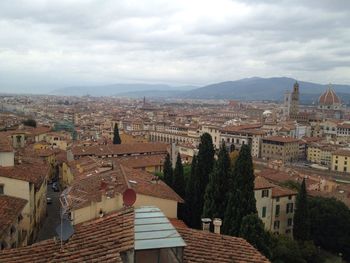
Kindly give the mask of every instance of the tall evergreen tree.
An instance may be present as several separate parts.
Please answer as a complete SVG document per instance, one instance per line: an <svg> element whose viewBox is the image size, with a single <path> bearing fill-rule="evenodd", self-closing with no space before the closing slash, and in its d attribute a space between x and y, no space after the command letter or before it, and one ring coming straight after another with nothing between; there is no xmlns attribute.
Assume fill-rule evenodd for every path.
<svg viewBox="0 0 350 263"><path fill-rule="evenodd" d="M113 144L121 144L121 137L120 139L119 131L117 123L115 123L114 130Z"/></svg>
<svg viewBox="0 0 350 263"><path fill-rule="evenodd" d="M227 204L227 193L229 189L228 185L230 174L230 160L225 144L223 143L220 148L218 156L218 160L215 162L213 170L209 176L209 182L206 189L204 201L203 213L203 217L215 218L219 218L223 219Z"/></svg>
<svg viewBox="0 0 350 263"><path fill-rule="evenodd" d="M184 220L186 224L190 227L194 227L195 223L194 213L193 212L195 208L196 204L196 198L194 195L194 190L195 186L194 183L194 179L196 171L197 163L197 159L196 155L194 155L192 160L191 167L191 172L187 181L186 187L185 200L185 215Z"/></svg>
<svg viewBox="0 0 350 263"><path fill-rule="evenodd" d="M166 156L166 157L163 164L163 175L164 181L168 186L173 187L173 173L172 164L171 162L169 152Z"/></svg>
<svg viewBox="0 0 350 263"><path fill-rule="evenodd" d="M305 179L304 177L300 190L296 198L296 207L294 215L294 218L293 235L296 240L305 241L310 240L310 221L308 208L307 195Z"/></svg>
<svg viewBox="0 0 350 263"><path fill-rule="evenodd" d="M179 153L178 152L176 164L173 175L173 188L177 194L183 198L185 197L185 185L184 172L181 157Z"/></svg>
<svg viewBox="0 0 350 263"><path fill-rule="evenodd" d="M209 175L213 169L214 161L214 156L215 152L214 149L211 135L205 132L200 138L199 150L197 157L197 163L194 175L194 189L193 194L196 200L196 204L192 212L194 217L194 222L193 228L200 228L201 224L201 218L203 210L204 202L204 198L205 192L209 179Z"/></svg>
<svg viewBox="0 0 350 263"><path fill-rule="evenodd" d="M271 247L271 242L269 234L265 231L263 222L261 220L258 216L257 214L251 214L244 217L243 216L242 222L240 227L239 236L245 239L246 240L258 250L262 253L268 258L272 257L271 256L270 245Z"/></svg>
<svg viewBox="0 0 350 263"><path fill-rule="evenodd" d="M224 221L223 226L223 233L230 235L237 236L239 232L243 217L244 217L252 213L257 213L256 206L256 202L254 194L254 180L255 180L250 146L244 144L241 148L239 155L235 164L232 179L230 183L229 198L225 213Z"/></svg>

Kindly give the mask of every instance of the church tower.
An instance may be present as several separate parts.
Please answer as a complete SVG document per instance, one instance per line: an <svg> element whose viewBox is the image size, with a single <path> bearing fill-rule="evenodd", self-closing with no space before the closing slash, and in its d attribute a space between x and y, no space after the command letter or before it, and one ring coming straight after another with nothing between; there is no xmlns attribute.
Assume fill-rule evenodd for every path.
<svg viewBox="0 0 350 263"><path fill-rule="evenodd" d="M293 87L293 90L291 94L290 107L289 113L289 117L292 119L297 119L298 114L299 110L299 85L297 81L296 81Z"/></svg>

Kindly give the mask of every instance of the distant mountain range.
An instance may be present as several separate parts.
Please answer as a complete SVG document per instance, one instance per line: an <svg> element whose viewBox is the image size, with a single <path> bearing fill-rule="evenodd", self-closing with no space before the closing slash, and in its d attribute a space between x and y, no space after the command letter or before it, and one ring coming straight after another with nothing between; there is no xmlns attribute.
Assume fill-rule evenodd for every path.
<svg viewBox="0 0 350 263"><path fill-rule="evenodd" d="M190 90L198 87L194 86L172 86L164 84L138 84L118 84L95 86L75 86L58 89L54 90L50 94L54 95L69 96L83 96L87 95L94 96L118 96L122 95L124 96L133 95L134 92L140 93L141 97L147 95L141 95L144 93L152 94L156 94L160 91L168 91L177 93Z"/></svg>
<svg viewBox="0 0 350 263"><path fill-rule="evenodd" d="M158 84L119 84L104 86L78 87L71 87L53 91L52 94L59 95L81 96L88 94L94 96L121 96L139 98L145 96L155 98L176 98L199 99L225 99L248 100L263 100L282 101L285 91L291 91L296 80L291 78L281 77L267 78L253 77L239 80L222 82L209 85L202 87L184 86L180 87ZM310 82L299 81L301 102L309 104L316 101L321 94L327 89L328 85L319 84ZM350 85L335 85L331 85L345 103L350 104Z"/></svg>

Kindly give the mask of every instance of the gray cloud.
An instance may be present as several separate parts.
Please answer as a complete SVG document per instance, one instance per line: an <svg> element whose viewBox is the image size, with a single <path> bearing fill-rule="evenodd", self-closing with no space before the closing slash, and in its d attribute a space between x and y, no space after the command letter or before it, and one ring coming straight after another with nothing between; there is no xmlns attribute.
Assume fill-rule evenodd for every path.
<svg viewBox="0 0 350 263"><path fill-rule="evenodd" d="M153 82L175 84L204 84L253 76L289 76L304 80L327 83L350 83L350 1L342 1L266 1L194 0L190 1L182 0L172 1L150 0L140 1L136 0L114 1L82 0L76 1L60 0L55 1L34 0L28 1L2 0L0 4L0 91L24 91L39 92L48 91L61 86L81 84L104 84L120 82Z"/></svg>

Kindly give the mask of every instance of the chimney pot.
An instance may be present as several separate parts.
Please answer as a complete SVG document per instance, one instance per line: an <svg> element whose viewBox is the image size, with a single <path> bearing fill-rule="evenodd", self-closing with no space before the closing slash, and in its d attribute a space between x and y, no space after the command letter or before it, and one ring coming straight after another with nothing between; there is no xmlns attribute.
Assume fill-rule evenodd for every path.
<svg viewBox="0 0 350 263"><path fill-rule="evenodd" d="M210 225L212 220L209 218L203 218L201 219L202 223L202 227L203 231L205 231L209 232L210 230Z"/></svg>
<svg viewBox="0 0 350 263"><path fill-rule="evenodd" d="M219 234L221 233L221 229L222 221L220 218L214 218L213 222L214 226L214 233Z"/></svg>

